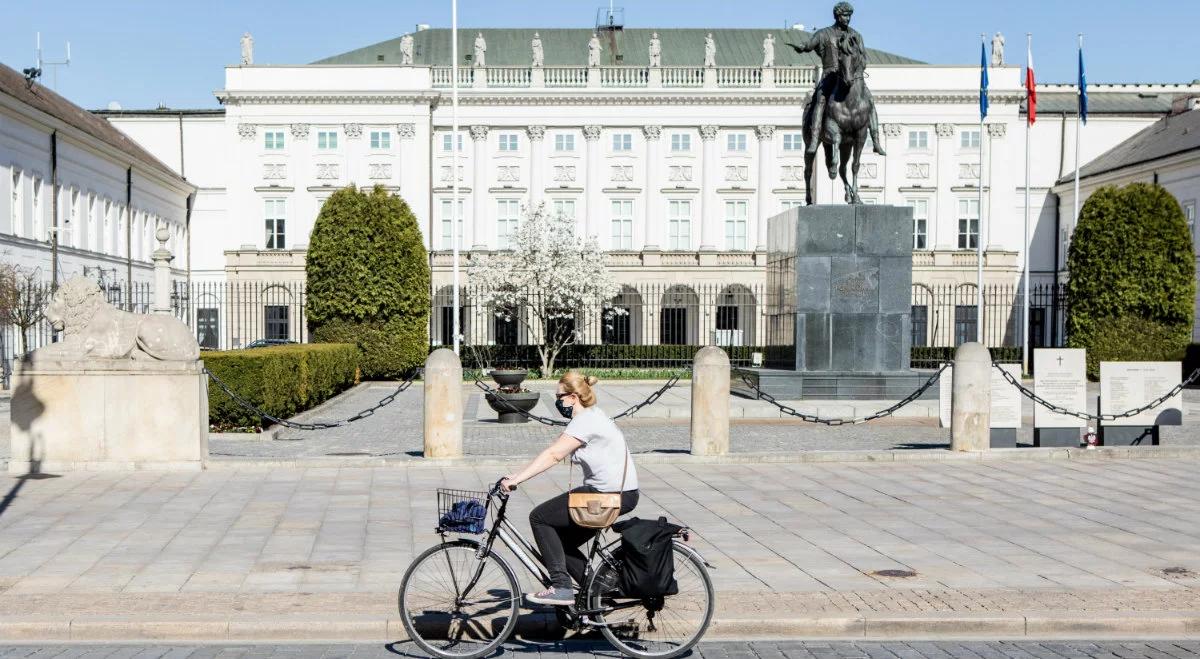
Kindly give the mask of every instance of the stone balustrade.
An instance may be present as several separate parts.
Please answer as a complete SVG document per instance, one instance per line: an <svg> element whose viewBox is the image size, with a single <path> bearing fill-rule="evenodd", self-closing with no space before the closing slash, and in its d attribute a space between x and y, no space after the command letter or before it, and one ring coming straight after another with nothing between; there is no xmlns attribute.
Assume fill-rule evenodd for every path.
<svg viewBox="0 0 1200 659"><path fill-rule="evenodd" d="M647 67L639 66L606 66L602 67L568 66L534 67L518 66L460 67L459 72L459 86L471 88L581 88L588 87L613 88L807 88L814 84L816 73L814 67L746 67L742 66L709 68L694 66ZM448 66L435 66L430 68L433 88L446 88L451 86L452 68Z"/></svg>

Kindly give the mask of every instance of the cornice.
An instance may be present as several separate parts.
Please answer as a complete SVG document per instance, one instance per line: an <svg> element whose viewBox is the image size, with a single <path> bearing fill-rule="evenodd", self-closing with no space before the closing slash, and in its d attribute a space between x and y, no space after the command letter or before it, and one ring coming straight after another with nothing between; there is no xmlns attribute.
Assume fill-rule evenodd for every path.
<svg viewBox="0 0 1200 659"><path fill-rule="evenodd" d="M214 93L219 102L227 106L256 105L300 105L359 104L435 104L442 95L438 92L426 91L418 91L402 94L378 92L328 92L322 93L300 92L230 92L222 90Z"/></svg>

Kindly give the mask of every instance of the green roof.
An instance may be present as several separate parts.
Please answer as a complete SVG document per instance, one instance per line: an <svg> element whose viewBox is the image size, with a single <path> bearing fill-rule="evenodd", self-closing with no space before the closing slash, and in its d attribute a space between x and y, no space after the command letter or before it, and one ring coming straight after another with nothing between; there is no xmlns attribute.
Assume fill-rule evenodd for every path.
<svg viewBox="0 0 1200 659"><path fill-rule="evenodd" d="M601 65L647 66L649 62L648 47L652 33L658 32L662 46L662 65L667 66L699 66L703 64L705 35L712 32L716 47L717 66L761 66L763 58L762 43L767 34L775 34L775 63L779 66L818 66L818 58L811 53L798 54L787 45L805 42L812 34L797 30L765 29L634 29L604 30L599 33L602 48ZM475 34L482 32L487 45L486 62L487 66L528 66L531 61L531 41L536 31L542 40L546 66L584 66L587 62L587 46L593 30L587 29L556 29L460 28L458 37L460 65L470 64L467 56L473 55ZM397 65L401 62L400 37L313 62L319 64L362 65L367 64ZM439 28L414 32L414 65L451 65L450 29ZM916 60L868 48L868 64L924 64Z"/></svg>
<svg viewBox="0 0 1200 659"><path fill-rule="evenodd" d="M1116 92L1105 90L1094 90L1089 87L1088 104L1088 114L1153 114L1162 115L1170 112L1177 95L1172 93L1138 92ZM1045 92L1038 90L1037 108L1038 114L1066 114L1073 117L1076 113L1078 106L1078 95L1076 91L1060 92Z"/></svg>

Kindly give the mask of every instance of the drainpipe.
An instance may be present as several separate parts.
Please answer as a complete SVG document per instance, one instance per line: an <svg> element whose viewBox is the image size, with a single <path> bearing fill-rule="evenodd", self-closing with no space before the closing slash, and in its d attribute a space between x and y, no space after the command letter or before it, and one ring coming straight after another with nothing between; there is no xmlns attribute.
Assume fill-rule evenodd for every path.
<svg viewBox="0 0 1200 659"><path fill-rule="evenodd" d="M1060 239L1061 225L1061 215L1058 195L1053 192L1049 193L1055 197L1054 202L1054 278L1052 284L1052 290L1050 328L1050 345L1057 347L1058 312L1060 303L1059 296L1059 262L1062 243Z"/></svg>
<svg viewBox="0 0 1200 659"><path fill-rule="evenodd" d="M53 130L50 137L51 202L52 223L51 234L51 285L52 291L57 289L59 274L58 269L58 241L59 218L58 207L59 189L57 175L57 130Z"/></svg>
<svg viewBox="0 0 1200 659"><path fill-rule="evenodd" d="M127 216L126 249L127 253L126 260L127 271L126 292L126 310L133 311L132 296L132 235L134 218L132 206L132 164L127 168L126 185L126 212Z"/></svg>

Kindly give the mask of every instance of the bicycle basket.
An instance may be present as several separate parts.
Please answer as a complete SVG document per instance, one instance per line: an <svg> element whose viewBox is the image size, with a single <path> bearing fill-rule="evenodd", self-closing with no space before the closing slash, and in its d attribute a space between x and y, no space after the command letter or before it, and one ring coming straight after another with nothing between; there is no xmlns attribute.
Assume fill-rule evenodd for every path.
<svg viewBox="0 0 1200 659"><path fill-rule="evenodd" d="M437 531L458 533L481 534L485 529L489 499L487 492L439 488L437 492L439 517Z"/></svg>

